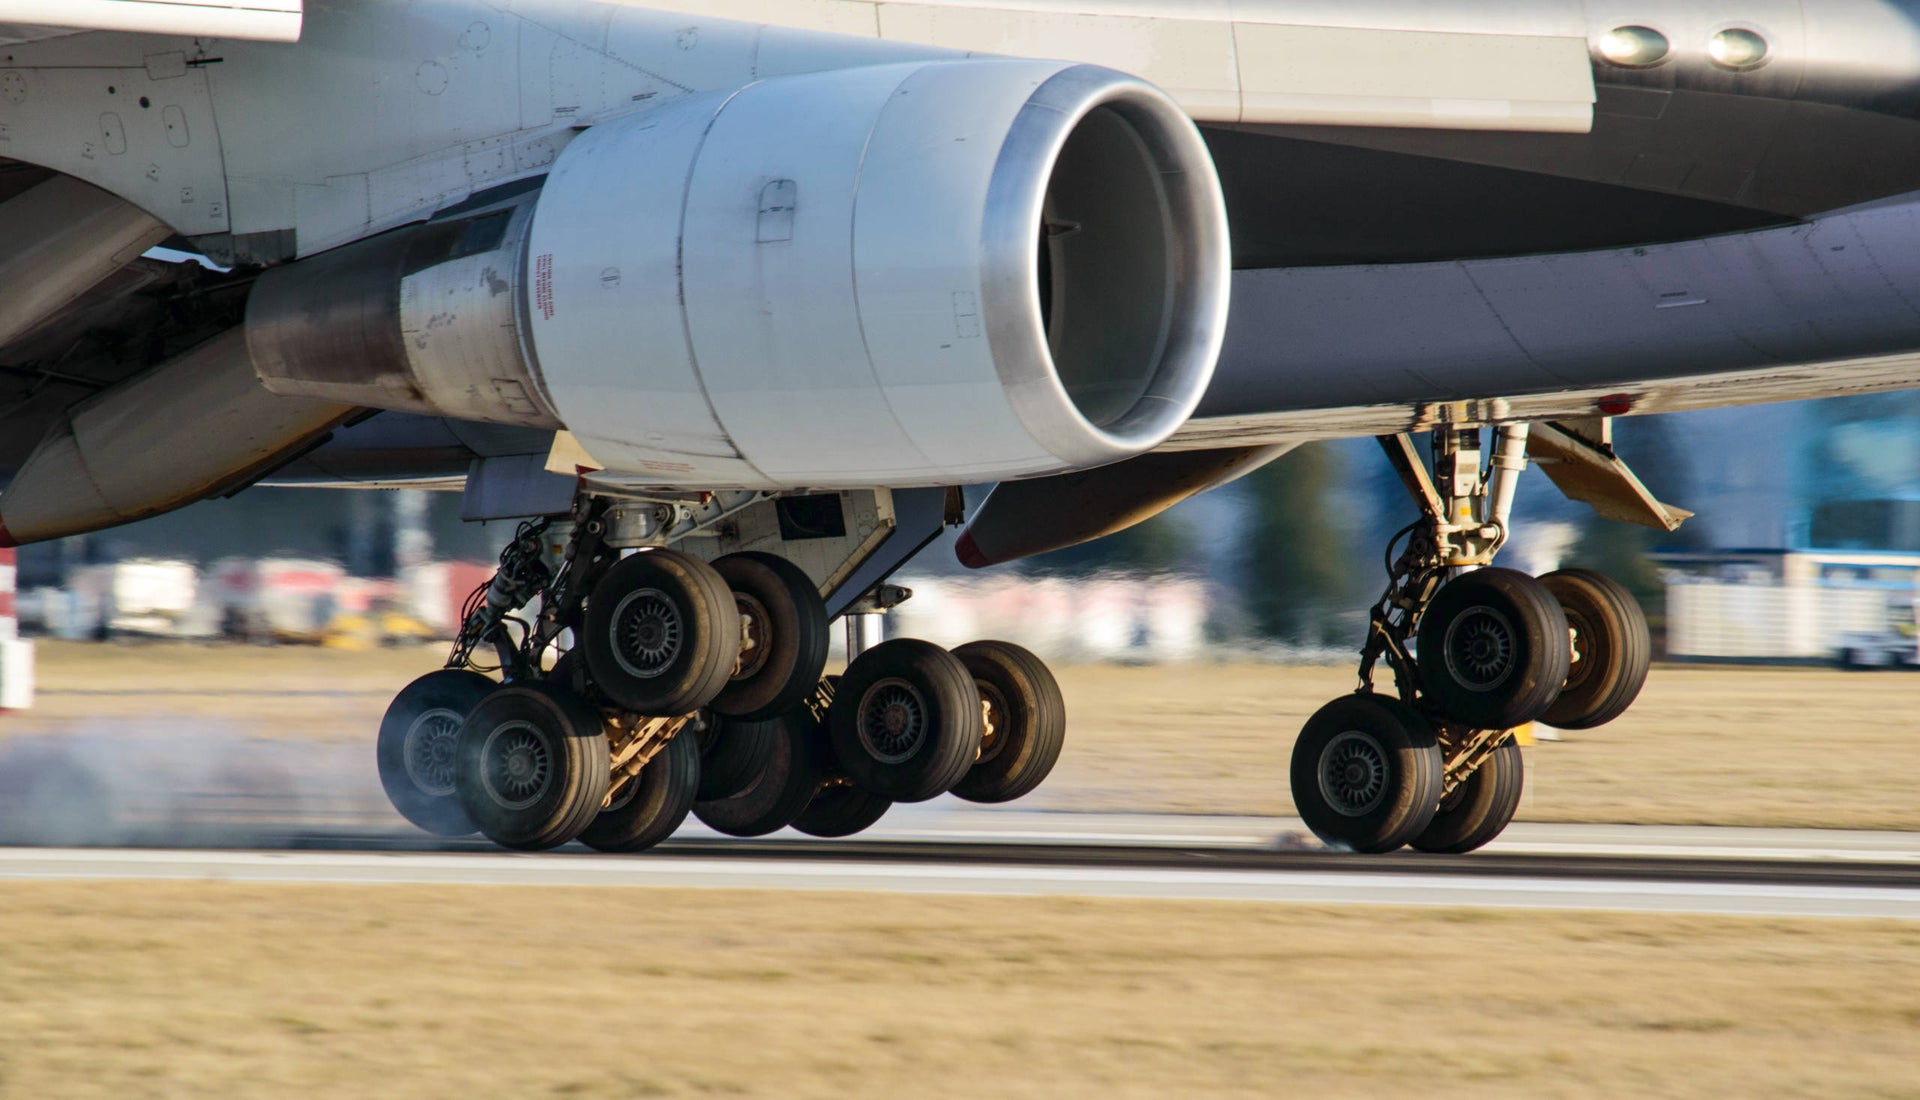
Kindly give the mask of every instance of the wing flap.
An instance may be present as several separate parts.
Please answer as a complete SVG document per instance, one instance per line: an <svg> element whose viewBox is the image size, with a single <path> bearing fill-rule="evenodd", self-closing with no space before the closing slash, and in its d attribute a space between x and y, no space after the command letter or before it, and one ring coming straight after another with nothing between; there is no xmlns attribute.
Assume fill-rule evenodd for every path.
<svg viewBox="0 0 1920 1100"><path fill-rule="evenodd" d="M202 36L285 42L297 42L302 28L303 0L0 0L0 36L16 41L27 41L81 31L112 31L168 35Z"/></svg>

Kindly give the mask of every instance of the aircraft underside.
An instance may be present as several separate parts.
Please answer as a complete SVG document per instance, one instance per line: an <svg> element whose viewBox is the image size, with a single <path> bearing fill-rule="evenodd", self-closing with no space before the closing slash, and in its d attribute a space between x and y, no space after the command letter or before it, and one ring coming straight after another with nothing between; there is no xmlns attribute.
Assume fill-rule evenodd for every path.
<svg viewBox="0 0 1920 1100"><path fill-rule="evenodd" d="M68 32L0 25L0 304L0 544L100 530L258 484L458 488L469 520L522 520L491 583L473 594L447 666L401 692L378 733L380 774L397 810L430 833L480 832L508 847L650 848L693 812L724 833L856 833L897 801L1018 799L1046 779L1067 733L1064 701L1042 662L1014 645L873 641L876 618L911 595L887 580L948 525L968 566L993 565L1113 533L1319 438L1378 437L1420 516L1390 547L1390 583L1371 615L1356 691L1316 713L1293 751L1293 798L1320 837L1360 851L1470 851L1504 829L1522 792L1516 726L1601 726L1633 703L1652 655L1645 617L1617 582L1581 570L1531 577L1493 565L1512 532L1514 481L1530 462L1606 518L1672 531L1688 514L1653 498L1610 447L1614 416L1920 385L1920 163L1913 158L1920 46L1906 7L1851 0L1774 25L1728 4L1669 3L1647 24L1618 25L1594 4L1255 3L1153 14L999 3L944 22L876 10L843 26L766 26L706 17L698 3L391 4L274 2L182 30L180 5L90 5ZM1130 38L1167 89L1120 70L1113 56L1045 62ZM846 673L823 676L834 620L848 631ZM957 485L999 483L969 519Z"/></svg>

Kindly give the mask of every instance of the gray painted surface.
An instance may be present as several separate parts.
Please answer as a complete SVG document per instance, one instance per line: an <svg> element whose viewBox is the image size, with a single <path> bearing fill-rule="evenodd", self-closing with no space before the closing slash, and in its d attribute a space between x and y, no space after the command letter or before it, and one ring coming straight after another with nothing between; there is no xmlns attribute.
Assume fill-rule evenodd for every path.
<svg viewBox="0 0 1920 1100"><path fill-rule="evenodd" d="M1701 374L1913 354L1920 345L1920 208L1912 199L1830 216L1810 225L1663 246L1466 262L1239 272L1226 348L1201 418L1357 406L1406 405L1638 384ZM1845 377L1836 371L1833 388L1844 389Z"/></svg>

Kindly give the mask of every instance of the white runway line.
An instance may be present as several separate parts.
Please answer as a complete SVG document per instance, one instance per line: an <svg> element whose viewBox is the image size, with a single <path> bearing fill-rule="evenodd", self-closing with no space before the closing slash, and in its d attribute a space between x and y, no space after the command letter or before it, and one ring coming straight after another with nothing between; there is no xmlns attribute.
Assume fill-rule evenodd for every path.
<svg viewBox="0 0 1920 1100"><path fill-rule="evenodd" d="M1885 918L1920 921L1920 889L1345 873L1051 867L860 862L805 862L556 855L397 853L291 853L143 850L0 849L0 880L156 880L266 883L660 887L852 891L942 895L1052 896L1615 911L1785 917Z"/></svg>

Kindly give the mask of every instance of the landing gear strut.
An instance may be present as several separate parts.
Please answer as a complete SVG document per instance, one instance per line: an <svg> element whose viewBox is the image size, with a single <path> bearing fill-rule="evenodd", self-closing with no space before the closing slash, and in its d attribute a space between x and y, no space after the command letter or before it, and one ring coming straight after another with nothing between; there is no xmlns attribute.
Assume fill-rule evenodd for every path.
<svg viewBox="0 0 1920 1100"><path fill-rule="evenodd" d="M1386 852L1408 844L1425 851L1465 852L1491 841L1508 824L1519 802L1523 764L1511 730L1541 718L1576 729L1600 724L1622 714L1644 683L1651 647L1644 616L1619 584L1589 571L1565 571L1541 579L1490 565L1508 538L1517 479L1528 463L1528 424L1496 426L1492 454L1484 469L1479 428L1445 428L1433 432L1431 478L1407 435L1384 437L1380 441L1422 513L1389 546L1388 587L1371 612L1356 694L1331 702L1310 719L1295 746L1291 774L1294 799L1305 823L1326 842L1361 852ZM1376 693L1374 671L1383 660L1393 676L1395 699Z"/></svg>

